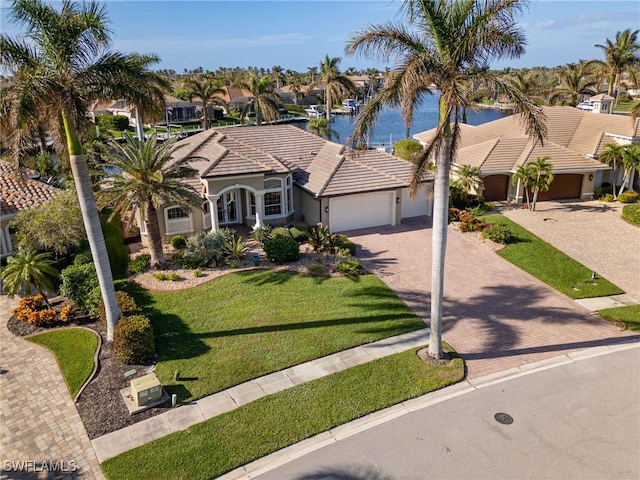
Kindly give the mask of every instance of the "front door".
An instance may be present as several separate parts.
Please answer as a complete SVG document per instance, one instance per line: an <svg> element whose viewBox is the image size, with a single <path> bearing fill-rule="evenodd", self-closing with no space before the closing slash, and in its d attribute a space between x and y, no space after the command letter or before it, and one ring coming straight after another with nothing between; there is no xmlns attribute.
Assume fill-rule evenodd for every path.
<svg viewBox="0 0 640 480"><path fill-rule="evenodd" d="M225 193L220 196L217 202L217 207L218 221L219 225L232 224L239 223L239 212L238 191L234 190Z"/></svg>

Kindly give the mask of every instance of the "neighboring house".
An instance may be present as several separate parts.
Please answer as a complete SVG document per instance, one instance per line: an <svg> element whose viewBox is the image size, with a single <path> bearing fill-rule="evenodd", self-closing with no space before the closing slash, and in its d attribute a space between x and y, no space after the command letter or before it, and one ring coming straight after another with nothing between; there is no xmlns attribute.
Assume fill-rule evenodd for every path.
<svg viewBox="0 0 640 480"><path fill-rule="evenodd" d="M166 107L164 117L158 124L167 124L165 123L178 124L199 121L202 114L202 105L182 100L168 95L164 95ZM117 100L115 101L106 101L94 102L89 109L89 114L94 123L99 115L120 115L125 116L129 119L130 125L135 126L137 112L134 105L124 100Z"/></svg>
<svg viewBox="0 0 640 480"><path fill-rule="evenodd" d="M14 219L19 211L35 207L47 202L54 196L62 192L61 190L39 181L32 179L17 171L13 165L0 159L0 190L1 194L0 203L0 256L4 257L10 254L14 249L15 240L9 226L10 221Z"/></svg>
<svg viewBox="0 0 640 480"><path fill-rule="evenodd" d="M528 138L518 115L513 115L477 126L461 125L461 137L452 172L457 166L468 165L480 168L484 183L483 197L490 201L523 201L524 192L521 183L512 184L512 176L520 166L532 161L539 157L548 156L553 167L554 179L548 192L540 192L539 200L577 199L591 199L596 188L605 182L619 184L623 173L617 170L618 178L614 179L611 168L596 160L609 143L640 144L640 118L633 123L628 116L588 112L572 107L563 106L559 107L543 107L548 135L543 144ZM433 135L433 129L413 136L425 145ZM633 174L627 187L631 187L638 181ZM599 107L598 111L609 113L611 109Z"/></svg>
<svg viewBox="0 0 640 480"><path fill-rule="evenodd" d="M177 142L179 158L198 156L207 159L190 163L199 173L197 177L188 181L202 194L202 208L187 211L177 206L167 205L158 210L161 231L165 237L202 231L216 231L222 227L243 223L254 228L264 225L285 225L295 221L327 225L332 232L383 225L396 225L406 218L431 214L432 173L426 175L422 185L414 199L410 198L409 185L413 167L409 162L376 150L354 151L342 145L330 142L292 125L264 125L259 127L251 126L239 126L208 130ZM144 227L140 231L145 238Z"/></svg>

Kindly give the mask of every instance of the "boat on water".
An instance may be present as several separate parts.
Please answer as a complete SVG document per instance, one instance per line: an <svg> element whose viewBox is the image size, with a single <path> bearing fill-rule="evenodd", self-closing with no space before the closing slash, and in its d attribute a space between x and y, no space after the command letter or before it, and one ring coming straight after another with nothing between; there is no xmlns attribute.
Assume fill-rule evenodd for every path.
<svg viewBox="0 0 640 480"><path fill-rule="evenodd" d="M588 111L592 111L594 107L593 102L591 101L585 101L581 102L575 107L581 110Z"/></svg>
<svg viewBox="0 0 640 480"><path fill-rule="evenodd" d="M309 105L309 107L304 110L308 117L313 118L323 117L325 115L323 110L322 110L317 106L319 105Z"/></svg>

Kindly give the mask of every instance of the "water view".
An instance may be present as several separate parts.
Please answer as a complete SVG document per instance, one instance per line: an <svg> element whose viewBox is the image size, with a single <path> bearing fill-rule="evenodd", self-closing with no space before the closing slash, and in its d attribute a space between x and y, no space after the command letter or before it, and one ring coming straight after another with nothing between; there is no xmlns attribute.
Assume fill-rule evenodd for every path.
<svg viewBox="0 0 640 480"><path fill-rule="evenodd" d="M384 107L378 121L370 137L369 145L373 147L388 146L406 136L406 130L400 109ZM438 94L426 98L422 105L416 109L412 126L410 130L410 136L437 126L438 114ZM344 144L352 133L356 117L351 115L334 115L331 127L340 137L333 141ZM484 108L476 112L470 109L467 113L467 123L471 125L478 125L507 116L511 113L490 108ZM298 124L302 129L307 129L307 123Z"/></svg>

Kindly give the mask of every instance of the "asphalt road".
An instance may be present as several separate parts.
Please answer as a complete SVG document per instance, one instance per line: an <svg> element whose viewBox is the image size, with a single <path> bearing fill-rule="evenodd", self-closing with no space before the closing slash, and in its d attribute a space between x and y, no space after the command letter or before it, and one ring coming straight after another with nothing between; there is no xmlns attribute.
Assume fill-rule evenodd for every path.
<svg viewBox="0 0 640 480"><path fill-rule="evenodd" d="M584 359L494 384L405 415L312 452L255 478L285 480L335 480L516 479L637 480L640 476L640 347ZM510 424L499 423L494 416L506 412L514 421Z"/></svg>

